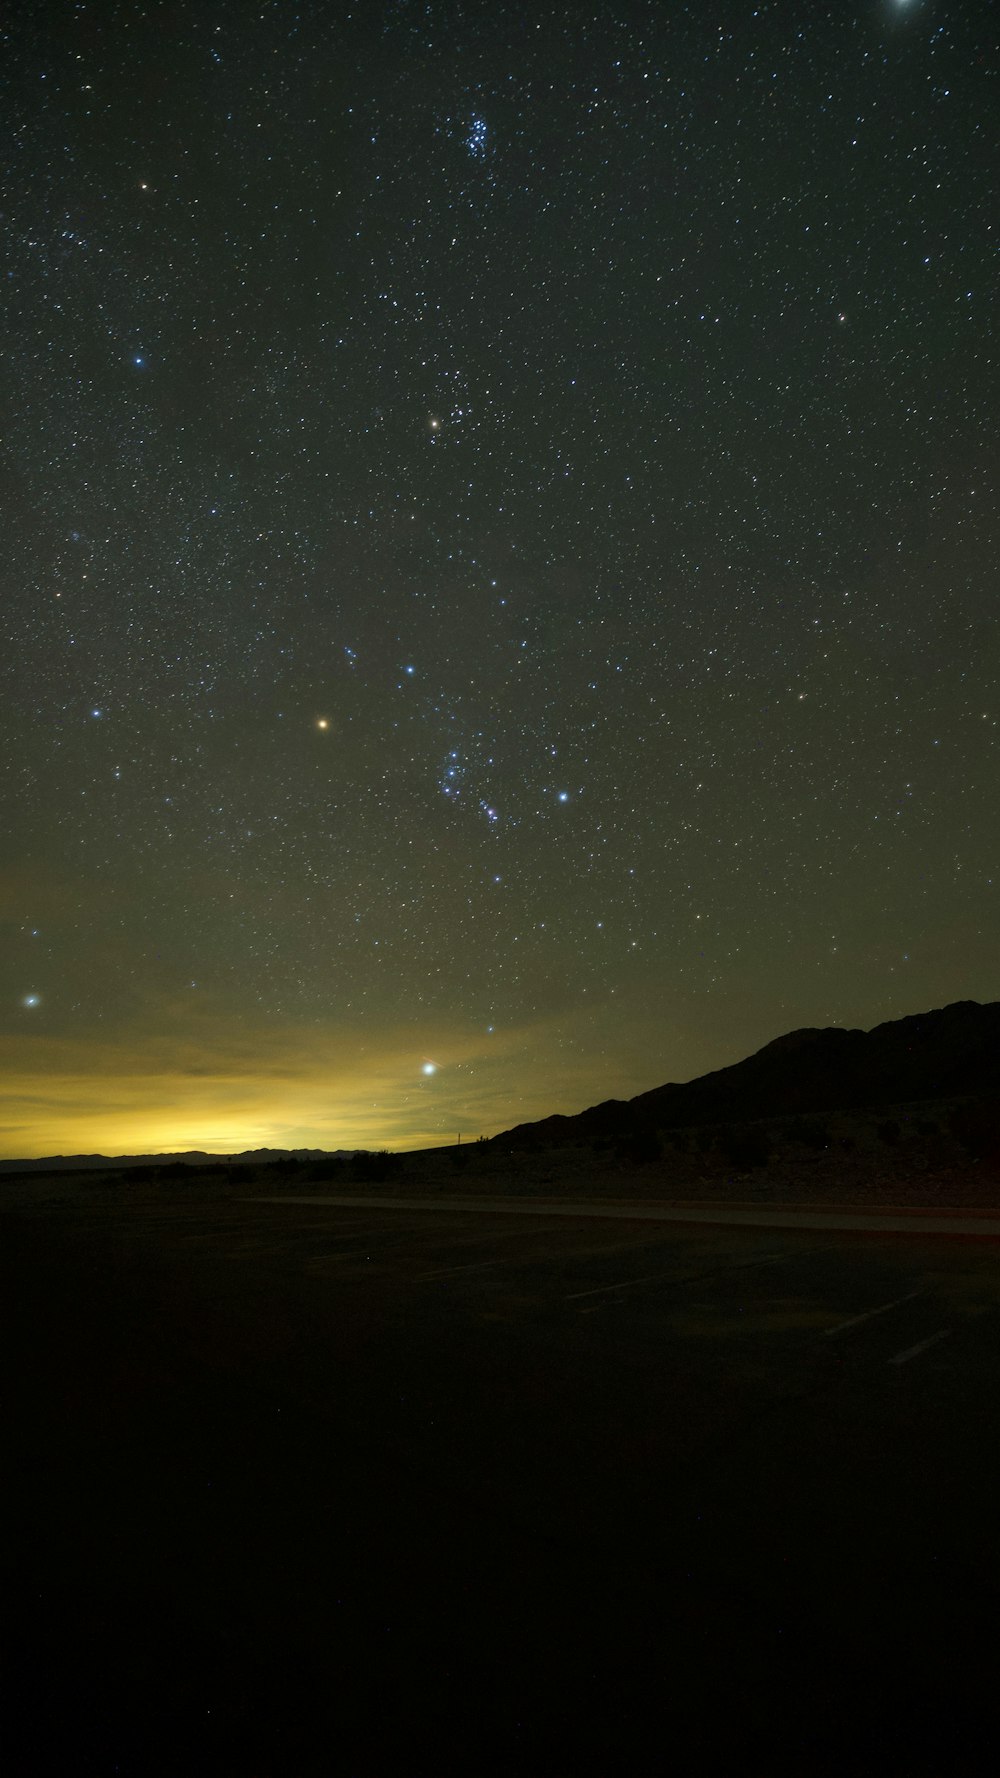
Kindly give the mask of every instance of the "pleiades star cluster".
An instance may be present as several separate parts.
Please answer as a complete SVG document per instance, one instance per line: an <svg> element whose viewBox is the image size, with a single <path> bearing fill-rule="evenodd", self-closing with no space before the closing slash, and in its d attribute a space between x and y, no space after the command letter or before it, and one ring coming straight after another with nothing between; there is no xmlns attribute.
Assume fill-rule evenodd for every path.
<svg viewBox="0 0 1000 1778"><path fill-rule="evenodd" d="M995 8L941 0L536 6L418 0L22 4L0 21L3 98L3 733L2 1152L419 1144L486 1132L719 1067L796 1024L866 1023L1000 990L997 903L998 217L1000 49Z"/></svg>

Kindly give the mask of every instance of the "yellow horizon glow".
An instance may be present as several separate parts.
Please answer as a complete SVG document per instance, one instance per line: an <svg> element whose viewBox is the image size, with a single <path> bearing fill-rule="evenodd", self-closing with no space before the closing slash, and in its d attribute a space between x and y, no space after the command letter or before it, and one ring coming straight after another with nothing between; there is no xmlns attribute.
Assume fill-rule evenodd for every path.
<svg viewBox="0 0 1000 1778"><path fill-rule="evenodd" d="M232 1032L203 1032L198 1040L143 1037L83 1044L45 1035L0 1041L0 1158L25 1160L60 1154L172 1154L194 1149L220 1155L258 1148L422 1148L490 1134L559 1109L574 1111L612 1091L636 1090L623 1081L609 1081L604 1067L542 1062L548 1033L540 1027L507 1033L506 1038L424 1031L419 1047L410 1032L383 1033L364 1046L340 1033L287 1031L233 1038ZM423 1071L429 1048L437 1060L433 1076Z"/></svg>

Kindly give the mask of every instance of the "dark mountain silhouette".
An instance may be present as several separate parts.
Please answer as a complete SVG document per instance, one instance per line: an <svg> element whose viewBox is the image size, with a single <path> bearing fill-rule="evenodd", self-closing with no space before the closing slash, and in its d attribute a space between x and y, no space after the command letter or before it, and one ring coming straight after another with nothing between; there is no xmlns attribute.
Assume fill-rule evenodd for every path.
<svg viewBox="0 0 1000 1778"><path fill-rule="evenodd" d="M310 1161L322 1159L347 1159L353 1157L355 1150L326 1151L321 1149L279 1149L263 1148L231 1155L213 1154L201 1151L186 1151L182 1153L143 1154L108 1157L101 1154L60 1155L31 1159L0 1161L0 1174L10 1173L102 1170L180 1164L196 1168L230 1164L260 1165L283 1160Z"/></svg>
<svg viewBox="0 0 1000 1778"><path fill-rule="evenodd" d="M984 1004L964 1000L933 1011L884 1023L867 1032L839 1027L807 1028L784 1034L742 1062L681 1084L666 1084L626 1101L608 1100L573 1116L555 1116L513 1128L493 1140L509 1147L529 1147L617 1138L638 1131L724 1123L1000 1092L1000 1002Z"/></svg>

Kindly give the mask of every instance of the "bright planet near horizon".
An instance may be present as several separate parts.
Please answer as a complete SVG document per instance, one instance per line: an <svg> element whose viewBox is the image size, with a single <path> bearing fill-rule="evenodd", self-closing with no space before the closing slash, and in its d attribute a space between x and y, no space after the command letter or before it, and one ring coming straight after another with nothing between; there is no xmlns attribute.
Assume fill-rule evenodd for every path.
<svg viewBox="0 0 1000 1778"><path fill-rule="evenodd" d="M4 388L9 465L0 594L4 671L2 1157L292 1147L406 1149L495 1131L719 1069L798 1026L872 1025L961 999L1000 998L996 847L1000 679L995 12L983 3L722 9L642 3L575 9L412 7L171 7L64 7L42 0L4 21L6 115Z"/></svg>

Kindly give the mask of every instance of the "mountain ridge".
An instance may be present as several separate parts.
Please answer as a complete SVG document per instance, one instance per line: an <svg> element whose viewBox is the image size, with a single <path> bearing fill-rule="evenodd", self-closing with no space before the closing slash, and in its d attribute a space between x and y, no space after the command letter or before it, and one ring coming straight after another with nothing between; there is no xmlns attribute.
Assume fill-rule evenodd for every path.
<svg viewBox="0 0 1000 1778"><path fill-rule="evenodd" d="M97 1153L0 1160L0 1177L5 1173L102 1170L179 1164L199 1168L214 1165L257 1165L284 1160L350 1159L358 1150L340 1149L333 1151L315 1148L282 1149L265 1147L232 1154L217 1154L195 1150L161 1153L141 1153L117 1156L108 1156Z"/></svg>
<svg viewBox="0 0 1000 1778"><path fill-rule="evenodd" d="M777 1037L741 1061L683 1083L670 1082L626 1100L606 1100L572 1115L557 1114L535 1122L518 1125L491 1140L514 1147L599 1140L641 1130L813 1114L884 1104L1000 1092L1000 1002L957 1001L939 1009L884 1022L867 1031L841 1026L803 1027Z"/></svg>
<svg viewBox="0 0 1000 1778"><path fill-rule="evenodd" d="M641 1132L822 1113L870 1106L1000 1093L1000 1003L963 1000L930 1011L883 1022L867 1031L847 1026L801 1027L780 1035L743 1060L684 1082L669 1082L625 1100L607 1099L574 1114L555 1114L499 1132L489 1142L511 1149L599 1142ZM0 1174L103 1170L180 1165L193 1168L349 1159L359 1150L276 1149L264 1147L226 1156L201 1151L113 1156L91 1154L0 1160Z"/></svg>

